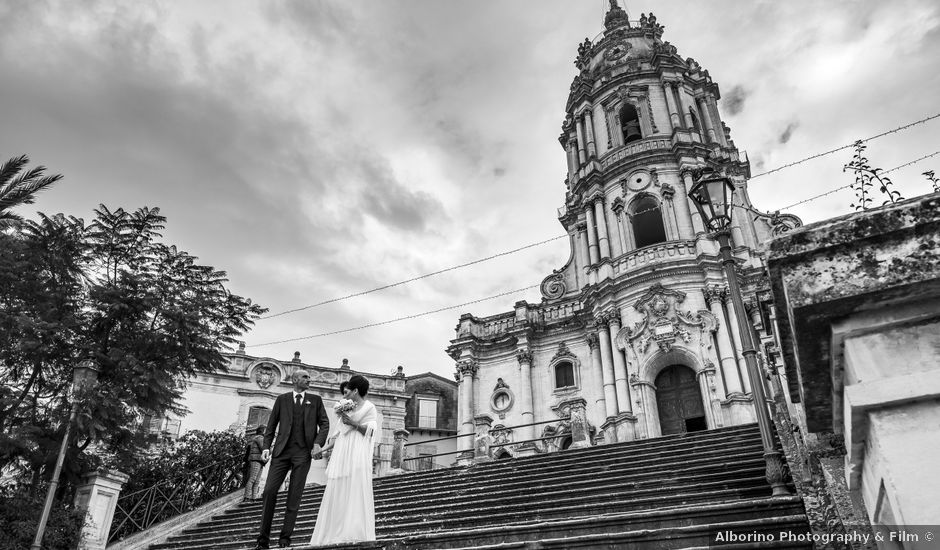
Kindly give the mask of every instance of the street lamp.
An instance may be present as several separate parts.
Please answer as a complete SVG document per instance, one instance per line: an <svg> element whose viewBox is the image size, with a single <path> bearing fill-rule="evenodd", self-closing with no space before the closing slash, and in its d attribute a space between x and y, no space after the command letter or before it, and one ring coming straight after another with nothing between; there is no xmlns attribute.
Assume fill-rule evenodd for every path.
<svg viewBox="0 0 940 550"><path fill-rule="evenodd" d="M757 362L756 351L752 330L746 317L742 295L737 280L735 268L735 261L732 256L731 235L732 200L735 187L728 178L713 172L704 175L693 186L688 194L701 216L704 223L713 233L719 244L722 262L735 312L743 348L742 352L746 365L763 446L764 456L766 463L766 477L775 496L791 494L784 481L784 469L781 454L777 451L772 437L770 419L766 404L763 379Z"/></svg>
<svg viewBox="0 0 940 550"><path fill-rule="evenodd" d="M72 425L77 415L77 399L80 388L91 386L96 382L99 369L92 360L86 360L73 367L73 377L71 389L72 397L71 411L48 490L36 534L30 550L41 550L41 543L54 499L69 440Z"/></svg>

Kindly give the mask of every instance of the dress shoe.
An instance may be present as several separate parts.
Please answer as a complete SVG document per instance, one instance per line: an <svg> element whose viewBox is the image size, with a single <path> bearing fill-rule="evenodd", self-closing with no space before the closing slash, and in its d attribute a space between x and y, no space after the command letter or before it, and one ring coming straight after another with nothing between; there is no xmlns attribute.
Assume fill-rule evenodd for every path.
<svg viewBox="0 0 940 550"><path fill-rule="evenodd" d="M286 548L291 546L290 539L280 539L279 542L278 546L281 548Z"/></svg>
<svg viewBox="0 0 940 550"><path fill-rule="evenodd" d="M254 546L252 550L267 550L269 549L269 545L265 543L261 543L259 542Z"/></svg>

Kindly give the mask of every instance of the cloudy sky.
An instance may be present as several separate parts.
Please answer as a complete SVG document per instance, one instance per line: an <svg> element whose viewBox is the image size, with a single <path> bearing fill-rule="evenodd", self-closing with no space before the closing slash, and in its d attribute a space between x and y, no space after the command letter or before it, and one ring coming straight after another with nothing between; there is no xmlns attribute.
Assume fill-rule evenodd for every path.
<svg viewBox="0 0 940 550"><path fill-rule="evenodd" d="M0 157L24 154L66 178L23 214L63 212L87 218L100 202L113 207L159 206L169 220L165 239L229 273L232 289L277 313L397 281L561 235L555 212L564 199L565 155L557 142L578 43L600 33L608 0L419 0L112 2L5 1L0 10ZM935 0L863 1L629 1L631 20L652 9L683 57L694 57L721 87L720 109L738 147L748 153L755 174L940 112L940 5ZM430 371L450 377L454 366L444 352L461 312L488 315L510 310L515 300L539 301L537 288L404 322L272 346L266 342L341 330L441 308L534 285L569 258L565 240L558 240L512 255L384 291L262 321L245 337L251 354L287 359L297 350L308 363L337 366L345 356L355 369L385 373L402 364L409 374ZM853 181L842 169L850 150L752 180L751 195L758 208L775 210ZM870 142L871 164L888 169L940 150L940 119ZM809 222L848 213L853 192L846 190L789 210ZM899 191L907 198L931 190L922 171L940 168L940 154L891 174Z"/></svg>

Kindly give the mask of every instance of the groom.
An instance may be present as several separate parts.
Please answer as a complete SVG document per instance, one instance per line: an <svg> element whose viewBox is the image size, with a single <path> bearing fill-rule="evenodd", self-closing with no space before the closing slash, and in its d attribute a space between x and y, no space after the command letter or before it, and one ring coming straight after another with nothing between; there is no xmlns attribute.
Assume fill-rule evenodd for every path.
<svg viewBox="0 0 940 550"><path fill-rule="evenodd" d="M321 397L306 392L310 382L309 372L297 369L292 375L293 391L278 396L269 417L264 436L262 459L266 461L272 457L263 494L263 509L260 530L255 549L269 549L269 539L278 490L290 470L290 478L284 521L279 537L279 547L288 547L295 523L305 482L313 456L319 454L328 434L329 422ZM275 429L278 433L274 441ZM274 444L272 453L271 448L272 440Z"/></svg>

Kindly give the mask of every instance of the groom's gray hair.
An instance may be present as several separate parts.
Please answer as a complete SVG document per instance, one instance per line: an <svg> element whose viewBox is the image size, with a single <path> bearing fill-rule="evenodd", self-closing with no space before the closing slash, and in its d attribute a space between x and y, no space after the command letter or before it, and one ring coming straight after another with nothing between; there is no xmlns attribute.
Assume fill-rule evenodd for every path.
<svg viewBox="0 0 940 550"><path fill-rule="evenodd" d="M309 374L309 372L303 369L296 369L291 375L291 382L293 383L297 381L301 373L310 375Z"/></svg>

